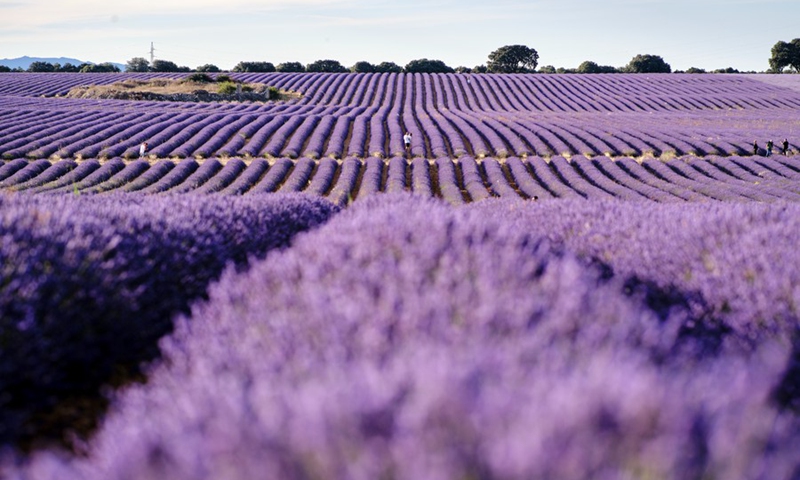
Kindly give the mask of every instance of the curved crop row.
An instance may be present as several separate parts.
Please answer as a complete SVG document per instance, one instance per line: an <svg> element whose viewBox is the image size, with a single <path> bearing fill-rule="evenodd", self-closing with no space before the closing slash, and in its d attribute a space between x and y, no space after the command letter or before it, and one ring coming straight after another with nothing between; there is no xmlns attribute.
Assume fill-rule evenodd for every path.
<svg viewBox="0 0 800 480"><path fill-rule="evenodd" d="M378 193L413 192L426 197L441 197L454 204L496 197L529 200L560 198L616 199L661 202L722 200L771 202L780 201L800 201L800 163L793 157L770 157L754 162L748 157L682 157L667 161L652 158L639 161L630 158L610 159L606 157L537 157L481 158L466 156L457 159L442 157L432 162L422 158L410 160L398 156L388 160L371 157L364 160L352 157L339 161L327 158L316 161L306 157L298 159L280 158L271 163L264 159L209 159L200 163L195 159L163 160L153 163L141 159L128 163L118 158L101 163L96 160L77 162L65 160L55 162L15 160L0 166L0 189L10 192L63 192L101 194L113 191L139 192L144 194L179 193L242 195L276 192L301 192L328 198L339 206Z"/></svg>

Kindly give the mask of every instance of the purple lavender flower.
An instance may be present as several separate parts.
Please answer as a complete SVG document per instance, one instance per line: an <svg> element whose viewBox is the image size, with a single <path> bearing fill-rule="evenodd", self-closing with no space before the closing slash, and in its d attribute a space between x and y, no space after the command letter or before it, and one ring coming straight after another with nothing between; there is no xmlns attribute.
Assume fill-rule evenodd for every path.
<svg viewBox="0 0 800 480"><path fill-rule="evenodd" d="M178 162L175 167L170 172L163 176L157 181L141 190L140 193L152 194L157 193L164 192L182 183L194 173L200 167L195 159L185 159Z"/></svg>
<svg viewBox="0 0 800 480"><path fill-rule="evenodd" d="M347 157L342 163L341 168L341 172L335 184L328 195L327 199L339 206L344 206L351 202L358 178L359 173L362 168L361 160L351 157Z"/></svg>
<svg viewBox="0 0 800 480"><path fill-rule="evenodd" d="M323 226L296 239L291 248L269 256L246 272L229 271L209 290L209 301L194 306L191 317L179 319L174 333L160 343L165 359L152 367L147 383L122 391L85 459L63 460L49 453L37 457L14 478L252 478L253 474L279 478L468 478L624 478L642 471L659 477L790 478L796 473L800 428L796 414L781 408L772 393L784 379L793 354L790 292L793 268L760 261L785 255L790 243L775 233L798 234L795 206L713 203L665 206L654 202L586 201L523 202L494 199L459 208L413 195L376 195L357 202ZM719 298L749 291L769 294L770 300L749 307L791 315L780 329L760 316L742 316L747 325L730 323L740 312L722 309L709 317L705 310ZM749 264L768 276L752 284L745 277L732 292L718 286ZM763 257L737 253L729 244L741 247L762 241ZM645 285L643 281L662 274L680 285ZM696 281L718 283L696 298ZM721 235L727 242L702 257ZM712 330L717 320L732 328Z"/></svg>
<svg viewBox="0 0 800 480"><path fill-rule="evenodd" d="M294 234L319 224L336 211L325 201L288 195L252 196L246 199L199 196L148 197L125 195L83 196L32 196L21 194L2 198L1 258L14 259L13 263L6 262L0 294L3 317L0 332L0 387L3 391L0 440L4 443L33 434L29 416L45 412L70 395L90 394L108 379L116 364L134 366L156 354L155 341L170 329L172 314L187 310L189 301L202 295L208 283L219 275L229 262L241 265L252 255L263 256L268 250L285 245Z"/></svg>
<svg viewBox="0 0 800 480"><path fill-rule="evenodd" d="M57 180L68 174L77 167L76 161L68 160L63 160L54 163L46 168L39 174L32 172L32 178L23 182L16 182L14 186L8 189L14 191L27 190L42 186L46 184Z"/></svg>
<svg viewBox="0 0 800 480"><path fill-rule="evenodd" d="M240 195L245 193L249 190L261 179L269 167L268 162L264 159L254 159L239 177L219 193L223 194Z"/></svg>
<svg viewBox="0 0 800 480"><path fill-rule="evenodd" d="M457 179L455 166L452 160L448 158L438 158L435 163L437 168L438 176L437 174L439 188L442 194L442 198L452 205L459 205L465 203L465 199L462 193L461 187L459 185Z"/></svg>

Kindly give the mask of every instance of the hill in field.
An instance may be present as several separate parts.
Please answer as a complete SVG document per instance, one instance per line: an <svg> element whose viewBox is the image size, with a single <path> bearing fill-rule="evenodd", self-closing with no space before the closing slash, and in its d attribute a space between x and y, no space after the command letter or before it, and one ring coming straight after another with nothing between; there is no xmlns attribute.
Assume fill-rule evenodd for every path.
<svg viewBox="0 0 800 480"><path fill-rule="evenodd" d="M9 59L9 58L0 59L0 65L6 66L10 68L20 68L25 70L34 62L45 62L53 64L58 63L62 65L69 63L73 65L79 65L83 63L95 63L72 58L64 57L36 57L22 56L24 57L13 58ZM124 71L126 65L117 63L111 62L122 70Z"/></svg>

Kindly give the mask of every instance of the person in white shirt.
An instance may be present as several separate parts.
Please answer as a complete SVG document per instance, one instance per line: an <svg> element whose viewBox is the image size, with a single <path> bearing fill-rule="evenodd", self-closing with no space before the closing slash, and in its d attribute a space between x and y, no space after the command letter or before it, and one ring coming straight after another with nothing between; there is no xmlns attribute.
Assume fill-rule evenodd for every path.
<svg viewBox="0 0 800 480"><path fill-rule="evenodd" d="M412 135L410 132L406 132L403 137L404 144L406 153L410 153L412 137Z"/></svg>
<svg viewBox="0 0 800 480"><path fill-rule="evenodd" d="M139 151L139 157L144 157L145 154L148 146L148 144L147 142L143 142L140 146Z"/></svg>

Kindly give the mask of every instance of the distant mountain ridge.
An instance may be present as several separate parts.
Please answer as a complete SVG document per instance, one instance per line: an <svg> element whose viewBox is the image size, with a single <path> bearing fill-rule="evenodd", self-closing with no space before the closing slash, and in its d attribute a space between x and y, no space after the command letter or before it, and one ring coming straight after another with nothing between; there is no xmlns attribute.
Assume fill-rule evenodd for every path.
<svg viewBox="0 0 800 480"><path fill-rule="evenodd" d="M0 59L0 65L6 66L10 68L20 68L25 70L34 62L45 62L53 64L58 63L62 65L69 63L76 66L85 63L93 64L96 62L89 62L72 58L64 57L34 57L24 56L22 57L7 59L9 58ZM125 65L120 63L110 62L118 67L123 71L125 70Z"/></svg>

